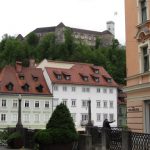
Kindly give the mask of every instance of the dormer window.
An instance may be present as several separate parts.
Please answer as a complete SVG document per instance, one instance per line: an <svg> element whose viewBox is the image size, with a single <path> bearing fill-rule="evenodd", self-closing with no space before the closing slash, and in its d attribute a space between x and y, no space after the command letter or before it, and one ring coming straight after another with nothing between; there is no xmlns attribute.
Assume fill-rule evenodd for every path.
<svg viewBox="0 0 150 150"><path fill-rule="evenodd" d="M92 69L95 74L99 74L99 68L97 66L93 66Z"/></svg>
<svg viewBox="0 0 150 150"><path fill-rule="evenodd" d="M24 78L24 74L19 74L19 78L20 80L24 80L25 76Z"/></svg>
<svg viewBox="0 0 150 150"><path fill-rule="evenodd" d="M36 87L36 90L41 93L42 91L43 93L43 87L40 83L40 85Z"/></svg>
<svg viewBox="0 0 150 150"><path fill-rule="evenodd" d="M70 80L72 78L68 75L66 75L65 78L66 80Z"/></svg>
<svg viewBox="0 0 150 150"><path fill-rule="evenodd" d="M23 85L22 88L25 92L28 92L29 90L29 85L27 83Z"/></svg>
<svg viewBox="0 0 150 150"><path fill-rule="evenodd" d="M70 74L66 72L62 72L64 76L65 80L70 80L71 79L71 75Z"/></svg>
<svg viewBox="0 0 150 150"><path fill-rule="evenodd" d="M62 79L62 75L58 74L57 76L56 74L57 79L60 80Z"/></svg>
<svg viewBox="0 0 150 150"><path fill-rule="evenodd" d="M80 75L84 81L88 81L89 80L88 75L81 73L80 74Z"/></svg>
<svg viewBox="0 0 150 150"><path fill-rule="evenodd" d="M99 82L99 76L91 75L93 79L95 82Z"/></svg>
<svg viewBox="0 0 150 150"><path fill-rule="evenodd" d="M13 90L13 86L14 86L10 81L6 86L6 89L7 87L8 91L12 91Z"/></svg>
<svg viewBox="0 0 150 150"><path fill-rule="evenodd" d="M56 71L52 72L54 73L56 78L59 80L63 79L62 78L62 74L60 72Z"/></svg>
<svg viewBox="0 0 150 150"><path fill-rule="evenodd" d="M88 81L88 76L84 76L83 79L84 81Z"/></svg>
<svg viewBox="0 0 150 150"><path fill-rule="evenodd" d="M32 74L32 78L34 81L38 81L38 77L33 75Z"/></svg>
<svg viewBox="0 0 150 150"><path fill-rule="evenodd" d="M103 76L108 83L112 83L112 78L110 77L108 77L104 75Z"/></svg>

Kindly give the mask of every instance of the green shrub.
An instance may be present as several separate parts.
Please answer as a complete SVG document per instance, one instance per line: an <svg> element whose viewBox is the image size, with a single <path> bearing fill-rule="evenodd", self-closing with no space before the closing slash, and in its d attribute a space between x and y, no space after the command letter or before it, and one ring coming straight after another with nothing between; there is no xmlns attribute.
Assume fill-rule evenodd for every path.
<svg viewBox="0 0 150 150"><path fill-rule="evenodd" d="M58 105L52 115L52 116L48 122L45 130L38 131L35 136L35 141L40 144L51 144L66 143L70 143L70 142L78 140L78 133L76 131L74 123L68 108L63 104L59 104L61 105Z"/></svg>
<svg viewBox="0 0 150 150"><path fill-rule="evenodd" d="M23 142L22 135L18 132L14 132L8 136L7 142L9 147L14 148L21 148L23 146Z"/></svg>

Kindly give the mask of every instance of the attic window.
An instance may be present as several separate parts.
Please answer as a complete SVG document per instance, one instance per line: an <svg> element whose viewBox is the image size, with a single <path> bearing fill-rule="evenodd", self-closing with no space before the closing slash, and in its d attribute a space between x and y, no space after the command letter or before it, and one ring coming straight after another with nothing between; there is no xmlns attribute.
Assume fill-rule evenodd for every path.
<svg viewBox="0 0 150 150"><path fill-rule="evenodd" d="M112 78L110 77L108 77L104 75L103 76L108 83L112 83Z"/></svg>
<svg viewBox="0 0 150 150"><path fill-rule="evenodd" d="M70 80L71 79L71 75L69 73L63 72L63 73L65 80Z"/></svg>
<svg viewBox="0 0 150 150"><path fill-rule="evenodd" d="M34 81L38 81L38 77L33 75L32 74L32 78Z"/></svg>
<svg viewBox="0 0 150 150"><path fill-rule="evenodd" d="M40 85L36 87L36 90L41 93L43 92L43 87L40 83Z"/></svg>
<svg viewBox="0 0 150 150"><path fill-rule="evenodd" d="M95 74L99 74L99 70L98 67L94 66L93 65L92 69Z"/></svg>
<svg viewBox="0 0 150 150"><path fill-rule="evenodd" d="M19 74L19 78L20 80L24 80L25 76L24 78L24 74Z"/></svg>
<svg viewBox="0 0 150 150"><path fill-rule="evenodd" d="M57 79L60 80L62 79L62 74L56 71L54 71L54 73Z"/></svg>
<svg viewBox="0 0 150 150"><path fill-rule="evenodd" d="M88 75L81 73L80 75L84 81L88 81L89 77L88 79Z"/></svg>
<svg viewBox="0 0 150 150"><path fill-rule="evenodd" d="M23 85L22 88L25 92L28 92L29 90L29 85L27 83Z"/></svg>
<svg viewBox="0 0 150 150"><path fill-rule="evenodd" d="M92 77L95 82L99 82L99 77L94 75L92 75Z"/></svg>
<svg viewBox="0 0 150 150"><path fill-rule="evenodd" d="M13 86L14 86L10 81L6 86L6 89L7 87L8 91L12 91L13 90Z"/></svg>

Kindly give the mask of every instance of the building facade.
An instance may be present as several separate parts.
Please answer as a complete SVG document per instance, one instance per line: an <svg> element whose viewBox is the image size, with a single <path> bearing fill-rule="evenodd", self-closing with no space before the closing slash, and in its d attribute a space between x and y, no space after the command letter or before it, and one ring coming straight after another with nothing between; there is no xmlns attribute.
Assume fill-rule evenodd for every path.
<svg viewBox="0 0 150 150"><path fill-rule="evenodd" d="M88 120L88 101L91 100L92 123L97 126L102 126L104 118L108 118L108 120L116 120L111 126L117 126L117 89L117 85L110 75L106 72L104 68L99 66L94 66L93 64L75 63L71 62L51 61L47 61L45 58L38 66L38 68L42 68L44 73L45 78L49 88L53 95L53 100L52 105L53 111L58 104L62 103L66 104L70 111L74 121L77 129L80 129L82 125L86 124Z"/></svg>
<svg viewBox="0 0 150 150"><path fill-rule="evenodd" d="M10 66L6 66L0 73L0 128L13 127L15 127L17 123L18 119L18 101L20 97L21 99L21 118L23 126L28 128L31 129L39 129L44 128L50 117L52 112L52 103L51 105L52 100L52 96L45 81L42 70L37 68L28 68L22 67L22 66L21 62L17 62L15 67ZM18 96L21 95L21 97Z"/></svg>
<svg viewBox="0 0 150 150"><path fill-rule="evenodd" d="M127 74L127 86L124 90L127 94L127 121L128 127L135 131L140 132L150 133L150 1L148 0L125 0L125 5L126 33L126 42Z"/></svg>
<svg viewBox="0 0 150 150"><path fill-rule="evenodd" d="M64 32L66 28L70 28L72 32L73 36L77 42L79 42L77 41L83 42L91 46L95 46L96 44L96 38L99 38L102 46L107 46L112 44L112 40L114 39L114 22L110 21L108 22L107 23L107 30L106 30L102 32L95 31L83 29L69 27L64 25L63 23L58 24L57 26L48 27L44 27L38 28L32 31L33 32L39 36L37 37L42 37L47 34L50 33L54 33L56 37L56 41L59 43L61 43L65 41Z"/></svg>

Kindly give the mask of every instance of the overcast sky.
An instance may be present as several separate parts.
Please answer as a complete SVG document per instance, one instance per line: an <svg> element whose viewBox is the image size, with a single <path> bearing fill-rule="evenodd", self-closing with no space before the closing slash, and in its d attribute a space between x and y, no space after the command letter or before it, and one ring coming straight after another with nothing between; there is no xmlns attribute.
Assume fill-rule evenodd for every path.
<svg viewBox="0 0 150 150"><path fill-rule="evenodd" d="M124 0L0 0L0 37L6 33L13 36L20 33L24 36L33 30L39 27L55 26L62 22L67 26L78 28L91 30L98 31L102 31L106 30L106 21L115 21L115 37L119 40L121 44L125 44L125 37L124 4Z"/></svg>

